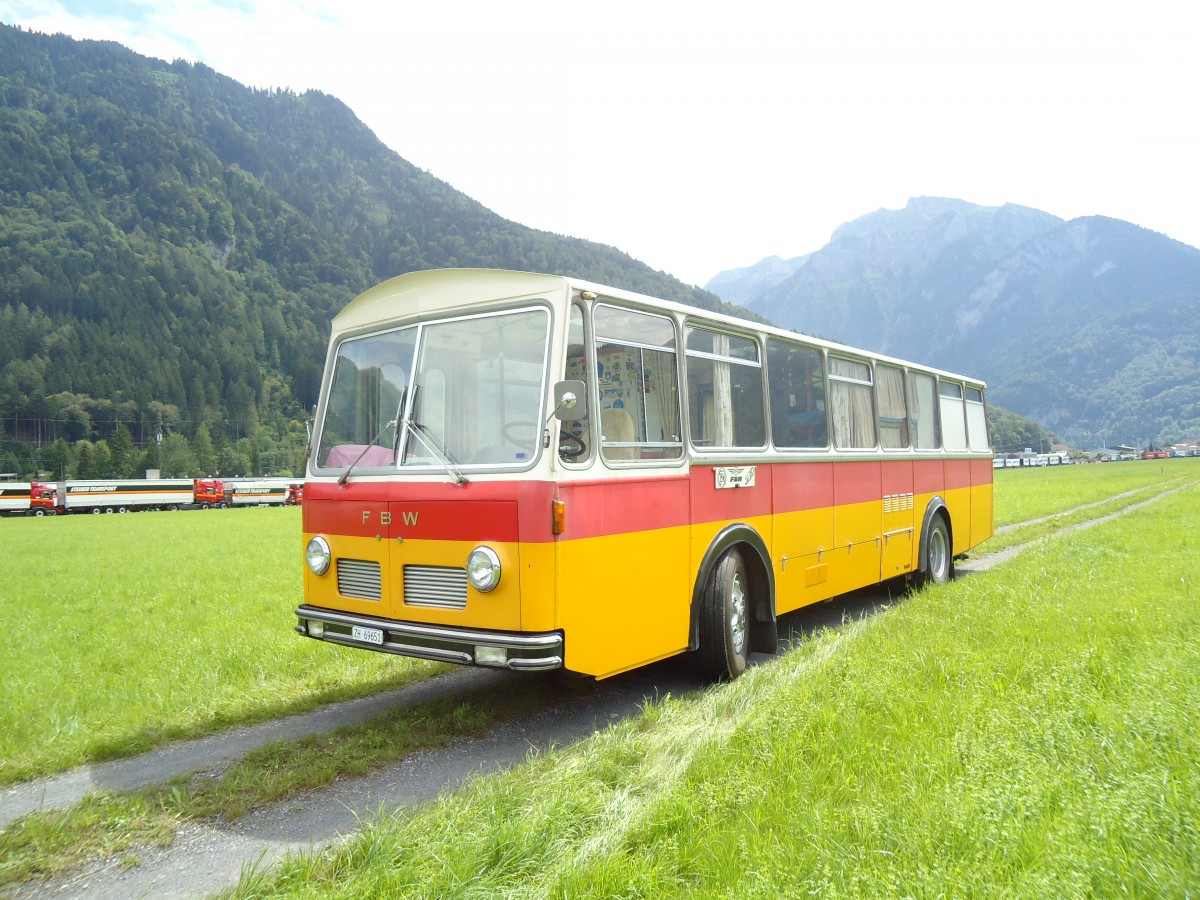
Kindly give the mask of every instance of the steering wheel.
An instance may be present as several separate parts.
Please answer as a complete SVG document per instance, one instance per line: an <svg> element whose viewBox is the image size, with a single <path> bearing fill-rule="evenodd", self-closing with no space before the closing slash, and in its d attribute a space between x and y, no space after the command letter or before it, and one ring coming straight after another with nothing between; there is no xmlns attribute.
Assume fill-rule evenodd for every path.
<svg viewBox="0 0 1200 900"><path fill-rule="evenodd" d="M517 429L526 429L530 428L537 429L538 423L531 421L513 421L506 424L503 428L503 433L506 440L515 445L520 446L526 446L528 436L523 440L513 436L510 432Z"/></svg>
<svg viewBox="0 0 1200 900"><path fill-rule="evenodd" d="M560 431L560 442L558 452L560 457L569 460L574 460L586 454L587 448L581 437L575 435L565 429Z"/></svg>

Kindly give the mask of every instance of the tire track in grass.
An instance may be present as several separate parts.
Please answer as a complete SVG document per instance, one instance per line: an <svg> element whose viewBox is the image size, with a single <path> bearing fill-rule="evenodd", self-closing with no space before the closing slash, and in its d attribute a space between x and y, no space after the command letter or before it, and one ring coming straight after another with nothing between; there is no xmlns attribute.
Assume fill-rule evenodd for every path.
<svg viewBox="0 0 1200 900"><path fill-rule="evenodd" d="M994 533L1000 535L1016 529L1038 524L1061 517L1070 515L1107 504L1111 502L1155 490L1155 485L1139 487L1086 504L1026 520L997 527Z"/></svg>
<svg viewBox="0 0 1200 900"><path fill-rule="evenodd" d="M1178 492L1192 487L1200 483L1193 480L1159 492L1150 497L1104 515L1066 526L1051 535L1047 535L991 553L984 553L956 563L956 571L965 574L981 573L1012 558L1021 552L1039 543L1061 535L1084 530L1109 521L1157 502ZM1096 502L1054 514L1002 527L1006 530L1035 524L1105 504L1114 500L1142 492L1145 489L1136 489ZM997 529L995 533L1000 534L1003 529Z"/></svg>

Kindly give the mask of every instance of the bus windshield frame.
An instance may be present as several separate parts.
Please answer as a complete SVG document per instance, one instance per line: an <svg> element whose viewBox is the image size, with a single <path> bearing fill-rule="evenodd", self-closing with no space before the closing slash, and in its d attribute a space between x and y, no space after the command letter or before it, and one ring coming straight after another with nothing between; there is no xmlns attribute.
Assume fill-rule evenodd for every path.
<svg viewBox="0 0 1200 900"><path fill-rule="evenodd" d="M542 453L552 316L549 306L531 302L518 307L424 321L348 336L338 342L331 355L331 375L314 442L314 469L322 473L390 474L496 470L523 471L534 466Z"/></svg>

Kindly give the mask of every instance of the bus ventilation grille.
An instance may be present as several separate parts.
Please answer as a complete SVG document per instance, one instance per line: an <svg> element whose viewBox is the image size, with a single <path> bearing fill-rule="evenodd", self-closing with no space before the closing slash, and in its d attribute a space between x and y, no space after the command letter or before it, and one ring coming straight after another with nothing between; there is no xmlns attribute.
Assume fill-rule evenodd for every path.
<svg viewBox="0 0 1200 900"><path fill-rule="evenodd" d="M376 561L345 559L337 559L337 580L339 593L344 596L370 600L381 600L381 570L380 563Z"/></svg>
<svg viewBox="0 0 1200 900"><path fill-rule="evenodd" d="M406 605L460 610L465 609L467 597L467 581L465 569L461 568L410 565L403 568L404 586L404 601Z"/></svg>

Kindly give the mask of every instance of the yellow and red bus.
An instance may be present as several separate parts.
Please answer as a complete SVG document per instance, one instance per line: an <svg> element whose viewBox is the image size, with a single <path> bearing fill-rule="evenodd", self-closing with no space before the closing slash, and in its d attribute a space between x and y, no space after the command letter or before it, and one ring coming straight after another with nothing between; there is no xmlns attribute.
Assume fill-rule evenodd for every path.
<svg viewBox="0 0 1200 900"><path fill-rule="evenodd" d="M893 577L941 582L952 576L953 560L993 534L992 467L982 382L740 319L568 277L495 270L434 270L401 275L364 292L334 318L304 487L304 603L296 610L300 635L400 655L515 670L565 669L600 679L689 650L710 678L735 677L752 651L775 651L779 614Z"/></svg>

